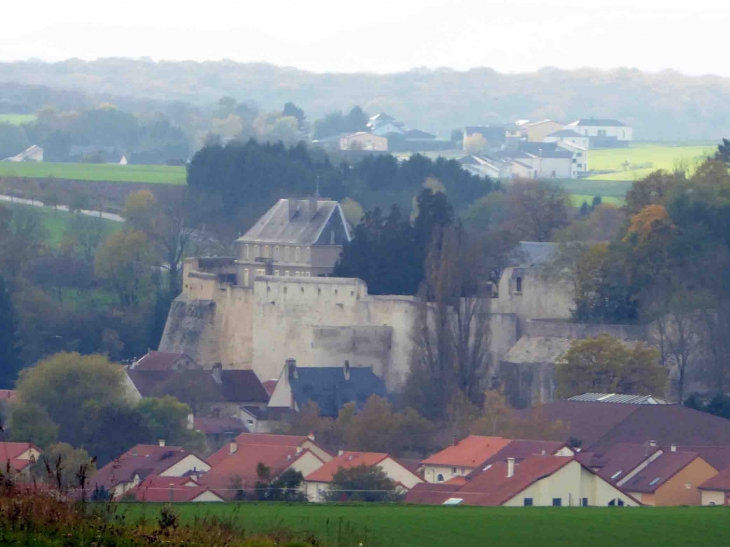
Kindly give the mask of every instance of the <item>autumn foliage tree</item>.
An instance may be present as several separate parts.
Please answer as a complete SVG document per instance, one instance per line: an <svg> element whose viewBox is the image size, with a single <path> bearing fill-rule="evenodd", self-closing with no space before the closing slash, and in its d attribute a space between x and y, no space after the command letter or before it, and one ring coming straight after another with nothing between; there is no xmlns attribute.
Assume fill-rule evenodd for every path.
<svg viewBox="0 0 730 547"><path fill-rule="evenodd" d="M666 389L667 371L659 364L659 352L640 342L632 345L626 344L614 337L607 334L601 334L594 338L574 341L566 353L557 364L555 371L558 397L566 398L588 392L646 395L651 394L663 394Z"/></svg>

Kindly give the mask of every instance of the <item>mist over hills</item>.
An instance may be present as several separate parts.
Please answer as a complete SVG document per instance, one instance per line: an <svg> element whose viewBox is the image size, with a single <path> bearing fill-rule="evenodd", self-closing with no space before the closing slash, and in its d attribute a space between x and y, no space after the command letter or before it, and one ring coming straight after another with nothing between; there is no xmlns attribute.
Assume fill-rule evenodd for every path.
<svg viewBox="0 0 730 547"><path fill-rule="evenodd" d="M384 110L411 126L448 136L451 130L460 126L504 122L522 118L570 121L580 117L614 117L634 126L636 139L669 141L714 140L730 135L730 79L713 76L688 76L672 71L648 73L626 68L607 71L593 69L567 70L545 68L533 73L503 74L486 67L462 72L446 69L419 69L393 74L359 74L313 73L293 68L257 63L238 63L231 61L191 62L158 62L142 59L107 58L88 62L75 59L54 63L31 61L0 63L0 93L8 90L8 83L63 89L71 101L83 101L75 92L82 92L96 97L129 96L128 103L144 109L172 101L180 101L202 106L209 105L225 95L257 103L264 109L280 109L285 102L292 101L304 109L309 119L313 120L333 110L347 109L358 103L370 114Z"/></svg>

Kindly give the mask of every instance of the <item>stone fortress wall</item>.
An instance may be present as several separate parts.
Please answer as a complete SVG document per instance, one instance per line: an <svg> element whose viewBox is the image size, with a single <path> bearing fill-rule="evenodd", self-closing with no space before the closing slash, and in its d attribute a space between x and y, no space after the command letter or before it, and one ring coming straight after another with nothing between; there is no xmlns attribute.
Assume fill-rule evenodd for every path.
<svg viewBox="0 0 730 547"><path fill-rule="evenodd" d="M253 369L262 380L278 378L286 359L295 357L298 366L338 366L347 361L353 366L369 366L384 379L389 391L400 391L409 372L414 341L414 328L421 304L416 297L370 295L363 280L346 278L257 276L251 288L235 284L237 266L234 259L191 259L185 261L183 271L183 293L173 302L159 350L184 352L206 367L220 362L224 367ZM503 386L510 402L519 407L550 400L554 393L553 365L572 340L612 330L605 326L574 325L568 322L573 304L572 287L568 282L544 279L537 267L506 268L500 281L498 296L486 300L490 321L490 350L495 382ZM644 339L644 333L623 326L615 334L624 339Z"/></svg>

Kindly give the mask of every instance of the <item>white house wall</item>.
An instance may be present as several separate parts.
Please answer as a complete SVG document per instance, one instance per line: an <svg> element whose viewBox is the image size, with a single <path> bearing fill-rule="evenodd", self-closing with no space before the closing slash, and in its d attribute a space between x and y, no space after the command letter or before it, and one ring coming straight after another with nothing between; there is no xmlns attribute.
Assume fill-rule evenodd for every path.
<svg viewBox="0 0 730 547"><path fill-rule="evenodd" d="M190 454L184 458L159 474L160 476L175 477L183 477L187 473L194 470L201 472L206 472L210 470L210 466L205 462L193 454Z"/></svg>

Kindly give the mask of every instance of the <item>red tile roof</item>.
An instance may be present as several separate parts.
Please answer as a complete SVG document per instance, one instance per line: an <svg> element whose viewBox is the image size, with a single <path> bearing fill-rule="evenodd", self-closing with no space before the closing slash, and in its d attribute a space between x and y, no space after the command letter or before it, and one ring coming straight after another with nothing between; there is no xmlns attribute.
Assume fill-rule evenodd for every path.
<svg viewBox="0 0 730 547"><path fill-rule="evenodd" d="M345 451L343 454L337 456L312 473L305 477L305 480L311 482L322 482L327 483L331 482L334 475L340 468L349 469L363 465L371 467L378 464L390 456L386 453L356 452Z"/></svg>
<svg viewBox="0 0 730 547"><path fill-rule="evenodd" d="M501 505L531 485L543 478L550 476L574 460L572 457L550 456L532 456L515 465L515 471L512 477L507 477L508 464L504 462L498 462L472 475L466 485L461 488L452 497L462 498L465 504L472 505L495 506Z"/></svg>
<svg viewBox="0 0 730 547"><path fill-rule="evenodd" d="M3 401L10 401L14 400L17 394L17 391L15 390L4 389L0 389L0 402Z"/></svg>
<svg viewBox="0 0 730 547"><path fill-rule="evenodd" d="M696 459L700 457L697 453L683 452L665 452L645 468L638 473L630 480L622 485L622 489L629 492L653 493L675 475Z"/></svg>
<svg viewBox="0 0 730 547"><path fill-rule="evenodd" d="M553 455L567 445L563 442L555 441L523 440L518 439L516 440L511 440L500 450L486 460L478 465L482 468L491 463L502 462L506 462L508 458L513 458L519 462L531 456L540 455Z"/></svg>
<svg viewBox="0 0 730 547"><path fill-rule="evenodd" d="M173 501L176 502L190 502L211 489L203 486L193 479L186 477L171 477L149 476L137 487L127 493L134 495L137 501L142 502L160 503ZM223 498L214 492L217 496Z"/></svg>
<svg viewBox="0 0 730 547"><path fill-rule="evenodd" d="M263 382L262 383L264 387L269 395L270 396L272 396L275 389L278 383L278 379L271 379Z"/></svg>
<svg viewBox="0 0 730 547"><path fill-rule="evenodd" d="M426 483L418 483L411 490L406 493L405 500L406 503L429 505L440 505L450 497L454 497L454 493L461 487L457 484L438 483L436 484Z"/></svg>
<svg viewBox="0 0 730 547"><path fill-rule="evenodd" d="M15 471L21 471L33 464L36 460L26 459L20 459L19 456L31 449L36 449L39 453L43 453L37 446L32 443L24 442L0 442L0 471L3 472L9 468Z"/></svg>
<svg viewBox="0 0 730 547"><path fill-rule="evenodd" d="M701 490L716 490L730 492L730 468L727 468L702 484L698 488Z"/></svg>
<svg viewBox="0 0 730 547"><path fill-rule="evenodd" d="M137 474L142 480L150 475L159 475L192 453L178 446L141 445L137 445L118 458L101 468L92 479L95 485L109 489L117 484L132 481Z"/></svg>
<svg viewBox="0 0 730 547"><path fill-rule="evenodd" d="M601 477L608 482L614 484L623 479L633 470L657 452L661 450L659 447L652 447L647 444L638 444L620 443L610 448L603 456L593 455L589 458L582 455L578 459L588 467L592 469Z"/></svg>
<svg viewBox="0 0 730 547"><path fill-rule="evenodd" d="M272 434L264 434L242 433L236 437L235 441L239 450L244 446L250 446L263 448L272 447L286 447L293 448L302 447L305 442L312 440L305 436L282 435ZM208 463L212 466L216 466L230 455L230 444L228 444L207 458Z"/></svg>
<svg viewBox="0 0 730 547"><path fill-rule="evenodd" d="M219 492L229 500L235 496L236 481L240 480L240 488L252 488L259 479L257 469L259 462L270 468L272 477L275 477L283 472L297 460L310 451L295 446L257 445L248 445L244 444L237 447L236 453L231 454L228 445L224 449L229 452L218 459L215 465L205 474L200 479L200 483Z"/></svg>
<svg viewBox="0 0 730 547"><path fill-rule="evenodd" d="M436 465L466 467L474 468L504 448L511 441L508 439L504 439L500 437L492 437L472 435L422 461L422 465Z"/></svg>
<svg viewBox="0 0 730 547"><path fill-rule="evenodd" d="M676 447L677 451L698 453L704 460L717 469L722 471L730 467L730 446L696 446L680 446ZM667 452L671 451L671 447L664 446L663 450Z"/></svg>

